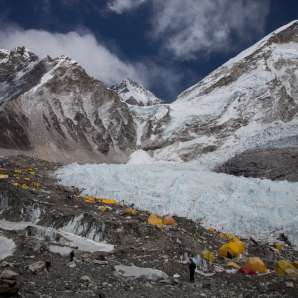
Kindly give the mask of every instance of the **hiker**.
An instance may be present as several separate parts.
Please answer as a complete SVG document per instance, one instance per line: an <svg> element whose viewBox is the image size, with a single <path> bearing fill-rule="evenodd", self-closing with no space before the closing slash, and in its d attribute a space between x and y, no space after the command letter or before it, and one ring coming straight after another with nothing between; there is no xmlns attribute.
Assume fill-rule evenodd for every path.
<svg viewBox="0 0 298 298"><path fill-rule="evenodd" d="M70 262L73 262L74 258L74 254L75 256L73 249L70 254Z"/></svg>
<svg viewBox="0 0 298 298"><path fill-rule="evenodd" d="M189 268L190 278L190 282L194 282L196 280L194 279L196 267L196 263L195 263L193 258L190 258L189 261Z"/></svg>
<svg viewBox="0 0 298 298"><path fill-rule="evenodd" d="M49 260L48 259L45 263L46 270L49 272L51 265L51 261Z"/></svg>

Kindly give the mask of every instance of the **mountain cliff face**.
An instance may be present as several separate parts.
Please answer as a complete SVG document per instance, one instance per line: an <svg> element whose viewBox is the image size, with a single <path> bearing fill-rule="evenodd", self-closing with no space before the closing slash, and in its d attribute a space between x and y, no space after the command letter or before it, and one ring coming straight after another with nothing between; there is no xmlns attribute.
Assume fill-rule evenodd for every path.
<svg viewBox="0 0 298 298"><path fill-rule="evenodd" d="M173 160L189 160L200 157L201 162L205 162L212 166L227 160L235 155L250 149L261 148L273 148L297 146L298 142L297 130L298 126L298 22L295 21L269 35L257 44L245 51L216 70L200 82L180 94L175 102L169 106L169 113L161 130L153 131L150 137L151 142L144 144L144 148L157 148L154 152L155 158Z"/></svg>
<svg viewBox="0 0 298 298"><path fill-rule="evenodd" d="M64 161L94 161L117 162L125 161L135 147L136 140L134 123L126 104L122 103L117 94L105 87L103 83L88 76L84 70L74 61L64 56L54 59L48 57L41 60L24 48L18 48L14 51L8 52L0 51L0 95L1 103L0 120L1 124L0 133L0 147L4 149L23 151L45 159Z"/></svg>
<svg viewBox="0 0 298 298"><path fill-rule="evenodd" d="M145 106L150 106L162 103L160 99L159 99L150 91L146 89L140 84L130 79L126 79L120 83L111 87L111 89L115 91L119 96L123 102L125 102L130 105Z"/></svg>
<svg viewBox="0 0 298 298"><path fill-rule="evenodd" d="M22 47L10 52L0 51L0 147L4 149L32 152L45 159L67 161L71 160L84 161L125 162L132 151L140 149L147 151L157 160L171 160L186 161L196 159L202 164L213 168L247 151L272 149L287 148L297 147L298 143L298 22L295 21L270 34L258 43L221 66L200 82L181 93L173 104L162 104L152 93L133 81L126 80L108 90L103 83L88 76L84 70L74 61L66 57L40 59Z"/></svg>

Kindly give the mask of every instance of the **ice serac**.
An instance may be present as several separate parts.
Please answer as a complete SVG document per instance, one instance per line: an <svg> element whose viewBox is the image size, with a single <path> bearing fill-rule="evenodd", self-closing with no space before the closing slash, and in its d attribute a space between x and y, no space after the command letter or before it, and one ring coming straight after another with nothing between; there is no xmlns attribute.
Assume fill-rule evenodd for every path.
<svg viewBox="0 0 298 298"><path fill-rule="evenodd" d="M158 98L150 91L145 88L139 83L130 79L125 79L127 80L123 80L120 84L114 85L110 88L113 90L119 95L123 102L125 102L130 105L145 106L149 106L153 105L160 104L163 102Z"/></svg>
<svg viewBox="0 0 298 298"><path fill-rule="evenodd" d="M288 147L298 147L298 78L298 22L294 21L267 36L258 43L217 69L197 84L182 92L174 103L170 105L166 123L160 131L150 137L151 141L144 147L153 148L157 145L154 154L154 158L173 160L190 160L198 158L210 166L223 162L247 150Z"/></svg>
<svg viewBox="0 0 298 298"><path fill-rule="evenodd" d="M16 151L52 161L80 161L117 162L126 161L131 153L135 149L136 139L135 125L127 105L123 103L115 92L109 89L101 82L91 77L73 60L65 56L41 59L24 48L20 47L12 51L0 50L0 149L1 153Z"/></svg>

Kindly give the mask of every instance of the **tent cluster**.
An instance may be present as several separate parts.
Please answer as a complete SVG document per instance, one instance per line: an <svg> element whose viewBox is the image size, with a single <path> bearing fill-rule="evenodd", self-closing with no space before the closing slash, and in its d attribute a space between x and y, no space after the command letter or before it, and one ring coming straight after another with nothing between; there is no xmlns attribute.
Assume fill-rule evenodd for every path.
<svg viewBox="0 0 298 298"><path fill-rule="evenodd" d="M101 198L93 196L87 195L82 197L84 203L89 204L93 204L98 205L99 203L98 209L103 212L105 212L111 210L113 206L118 206L123 207L122 214L122 215L129 216L137 216L138 212L135 208L131 207L126 207L121 203L114 199L108 198ZM163 217L159 217L158 215L154 214L150 214L147 220L147 224L161 228L165 226L174 226L177 224L176 221L173 217L168 215Z"/></svg>
<svg viewBox="0 0 298 298"><path fill-rule="evenodd" d="M228 233L218 233L219 237L227 242L223 244L218 248L217 256L223 258L227 260L226 267L234 271L235 272L239 272L246 275L250 275L263 274L269 272L267 267L261 258L253 256L254 257L249 257L243 258L245 252L245 245L239 238L232 234ZM298 262L296 261L292 263L288 261L284 260L280 260L275 263L274 271L280 276L290 276L298 278ZM200 253L202 258L210 263L213 263L217 255L208 250L204 250ZM280 243L274 243L273 247L279 252L283 249L283 245ZM208 231L215 234L217 232L214 228L209 228ZM232 259L242 262L242 267L234 261L230 261ZM244 261L242 261L242 257Z"/></svg>
<svg viewBox="0 0 298 298"><path fill-rule="evenodd" d="M132 207L124 207L123 204L118 202L117 200L109 198L101 198L93 196L87 195L86 196L80 197L79 198L83 199L83 202L87 204L92 204L97 206L98 210L104 213L109 211L113 209L111 208L116 206L120 207L123 207L122 214L122 215L127 216L134 216L138 215L138 211Z"/></svg>
<svg viewBox="0 0 298 298"><path fill-rule="evenodd" d="M84 196L83 199L85 203L90 204L100 203L104 205L112 205L110 206L116 205L119 203L114 199L99 198L92 196Z"/></svg>
<svg viewBox="0 0 298 298"><path fill-rule="evenodd" d="M127 216L136 216L139 214L138 210L132 207L126 207L121 203L114 199L108 198L101 198L89 195L88 195L81 197L77 197L83 199L83 202L87 204L92 204L97 206L98 210L99 210L103 213L112 210L112 207L115 206L121 207L123 208L122 213L122 215ZM157 215L152 213L148 216L147 220L147 224L160 228L162 228L168 226L176 226L176 221L173 217L168 215L166 216L160 217Z"/></svg>
<svg viewBox="0 0 298 298"><path fill-rule="evenodd" d="M147 222L149 225L156 226L160 228L164 227L165 226L174 226L177 224L174 218L173 217L168 215L163 217L160 217L154 214L150 214L150 215L147 220Z"/></svg>
<svg viewBox="0 0 298 298"><path fill-rule="evenodd" d="M220 247L218 252L221 257L230 258L238 257L239 255L243 254L245 250L245 246L243 242L238 238L234 236L228 242L224 244Z"/></svg>
<svg viewBox="0 0 298 298"><path fill-rule="evenodd" d="M125 208L123 211L123 215L131 216L135 216L138 215L138 214L137 210L131 207L127 207L129 208Z"/></svg>
<svg viewBox="0 0 298 298"><path fill-rule="evenodd" d="M101 198L93 196L88 195L83 197L82 196L83 201L87 204L93 204L98 205L99 203L98 209L103 212L106 212L112 209L113 206L119 206L123 207L122 214L122 215L129 216L137 216L138 212L135 208L131 207L126 207L122 204L120 204L117 200L108 198ZM175 219L171 216L168 215L163 217L159 217L158 215L154 214L150 214L147 220L147 224L161 228L167 226L174 226L177 224Z"/></svg>
<svg viewBox="0 0 298 298"><path fill-rule="evenodd" d="M37 181L38 179L36 173L36 169L30 168L15 168L12 173L6 173L5 170L1 169L0 172L0 180L8 180L9 178L9 183L13 185L15 187L22 189L26 191L30 190L35 191L40 188L41 184Z"/></svg>
<svg viewBox="0 0 298 298"><path fill-rule="evenodd" d="M296 261L292 263L285 260L279 260L275 265L275 271L278 275L283 276L287 275L288 276L298 277L298 262Z"/></svg>
<svg viewBox="0 0 298 298"><path fill-rule="evenodd" d="M245 244L237 237L230 233L219 233L213 228L208 228L209 232L217 235L224 242L218 249L217 254L211 251L206 249L201 252L199 258L204 260L211 264L219 257L227 260L226 267L236 272L239 272L246 275L250 275L263 274L268 272L268 268L260 257L252 256L243 258L246 250ZM85 203L98 205L97 208L102 212L106 212L112 209L113 206L123 207L122 215L129 216L134 216L138 215L138 211L132 207L125 207L114 199L104 198L100 198L92 196L84 196L82 198ZM176 220L171 216L167 215L162 217L152 213L147 217L147 224L160 228L163 228L167 226L176 226L177 224ZM293 263L283 260L276 262L275 270L278 275L293 274L298 275L298 266L297 262ZM275 243L273 248L279 251L283 249L282 243ZM243 263L240 265L236 262Z"/></svg>
<svg viewBox="0 0 298 298"><path fill-rule="evenodd" d="M211 251L206 249L201 252L200 258L211 264L219 257L227 260L226 266L227 268L246 275L250 275L263 274L268 272L267 266L265 264L259 257L253 256L242 259L246 249L244 243L237 237L230 233L217 232L215 228L208 228L209 232L216 235L225 242L218 249L217 254ZM7 181L16 187L25 190L37 190L42 186L38 180L38 176L35 168L17 168L8 174L4 169L0 169L0 180ZM126 207L118 202L117 200L110 198L103 198L88 195L84 196L77 196L77 198L88 204L93 204L103 213L112 210L113 207L117 206L122 208L122 215L127 216L137 216L139 212L134 207ZM285 260L278 260L274 267L275 272L280 276L293 276L298 279L298 261L292 262ZM168 226L176 226L177 222L173 217L169 215L161 217L155 214L150 214L147 219L147 224L160 228ZM280 243L274 243L273 247L278 253L283 249L283 245ZM242 263L242 266L236 262Z"/></svg>

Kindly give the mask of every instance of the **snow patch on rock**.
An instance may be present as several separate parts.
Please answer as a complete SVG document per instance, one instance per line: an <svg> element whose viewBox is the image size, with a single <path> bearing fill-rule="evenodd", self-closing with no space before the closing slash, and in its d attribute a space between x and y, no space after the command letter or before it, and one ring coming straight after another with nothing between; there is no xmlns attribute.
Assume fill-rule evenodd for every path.
<svg viewBox="0 0 298 298"><path fill-rule="evenodd" d="M134 278L138 279L139 278L144 278L151 281L157 281L163 279L168 279L168 275L162 271L150 268L145 268L133 266L117 265L115 268L116 274L120 275L124 277Z"/></svg>
<svg viewBox="0 0 298 298"><path fill-rule="evenodd" d="M16 246L13 240L7 238L3 236L0 236L0 260L2 260L8 257L9 256L13 255L13 254L15 250Z"/></svg>
<svg viewBox="0 0 298 298"><path fill-rule="evenodd" d="M5 220L0 220L0 228L4 230L14 231L24 230L29 227L33 227L40 231L42 235L43 234L48 235L54 234L58 234L64 238L68 246L75 247L80 251L91 252L95 252L99 251L104 252L109 252L113 251L114 247L113 245L103 242L99 242L88 239L63 230L64 229L55 229L50 227L46 227L38 225L28 222L12 222ZM1 245L0 247L0 257L1 255ZM1 244L2 242L0 242L0 246ZM56 243L52 243L53 245ZM0 240L1 241L1 237Z"/></svg>
<svg viewBox="0 0 298 298"><path fill-rule="evenodd" d="M125 102L130 105L149 106L159 104L161 103L161 100L155 96L152 92L143 87L141 84L134 81L130 79L126 79L117 85L112 86L111 89L115 91L119 96L123 102Z"/></svg>
<svg viewBox="0 0 298 298"><path fill-rule="evenodd" d="M73 250L72 248L64 246L52 245L49 246L49 251L53 253L58 254L62 256L69 256L70 254Z"/></svg>

